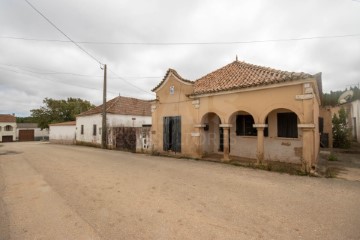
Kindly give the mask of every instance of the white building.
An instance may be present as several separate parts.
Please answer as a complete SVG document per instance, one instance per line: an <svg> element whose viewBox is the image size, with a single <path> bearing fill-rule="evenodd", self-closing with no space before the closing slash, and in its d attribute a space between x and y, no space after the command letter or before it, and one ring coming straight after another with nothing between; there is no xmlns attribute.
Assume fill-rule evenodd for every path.
<svg viewBox="0 0 360 240"><path fill-rule="evenodd" d="M350 107L350 115L349 113L351 120L350 118L351 125L350 123L352 134L353 139L360 143L360 100L356 100L349 103Z"/></svg>
<svg viewBox="0 0 360 240"><path fill-rule="evenodd" d="M0 114L0 142L11 142L16 141L16 119L14 115L6 114Z"/></svg>
<svg viewBox="0 0 360 240"><path fill-rule="evenodd" d="M108 129L116 127L139 127L151 125L151 105L150 101L120 96L106 102L107 122L107 127ZM102 121L102 116L103 104L81 114L76 117L76 143L82 144L101 145Z"/></svg>
<svg viewBox="0 0 360 240"><path fill-rule="evenodd" d="M74 144L75 142L76 122L74 121L70 121L72 122L66 122L53 124L49 124L49 140L51 143L70 144Z"/></svg>
<svg viewBox="0 0 360 240"><path fill-rule="evenodd" d="M47 129L43 129L39 128L37 123L17 123L16 137L17 141L37 141L48 140L49 138L49 130Z"/></svg>

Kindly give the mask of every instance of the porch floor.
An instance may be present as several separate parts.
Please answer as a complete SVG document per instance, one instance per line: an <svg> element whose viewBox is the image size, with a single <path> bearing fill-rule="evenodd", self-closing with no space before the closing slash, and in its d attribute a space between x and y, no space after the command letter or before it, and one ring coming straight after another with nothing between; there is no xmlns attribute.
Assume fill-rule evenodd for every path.
<svg viewBox="0 0 360 240"><path fill-rule="evenodd" d="M230 163L237 162L242 163L247 165L252 163L254 164L256 163L256 159L247 158L236 156L230 155ZM202 157L202 161L203 160L215 162L222 162L223 154L213 153L209 154L207 154Z"/></svg>
<svg viewBox="0 0 360 240"><path fill-rule="evenodd" d="M257 160L255 159L247 158L236 156L230 155L230 161L227 163L234 165L240 166L249 167L266 170L270 171L281 172L292 174L297 174L301 173L301 164L290 163L284 162L274 161L270 161L264 160L263 164L259 165L256 164ZM202 157L202 160L214 162L222 162L223 154L213 153L211 154L207 154Z"/></svg>

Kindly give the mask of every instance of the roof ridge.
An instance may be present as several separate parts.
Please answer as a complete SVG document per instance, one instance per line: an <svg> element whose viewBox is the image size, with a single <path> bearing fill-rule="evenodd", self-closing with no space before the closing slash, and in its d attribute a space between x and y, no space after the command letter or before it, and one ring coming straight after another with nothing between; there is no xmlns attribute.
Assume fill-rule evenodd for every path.
<svg viewBox="0 0 360 240"><path fill-rule="evenodd" d="M308 78L313 77L313 75L301 72L290 72L268 67L253 64L242 61L238 61L236 60L205 75L195 81L194 90L193 94L199 94L223 91L252 87L263 85L274 84L282 82Z"/></svg>

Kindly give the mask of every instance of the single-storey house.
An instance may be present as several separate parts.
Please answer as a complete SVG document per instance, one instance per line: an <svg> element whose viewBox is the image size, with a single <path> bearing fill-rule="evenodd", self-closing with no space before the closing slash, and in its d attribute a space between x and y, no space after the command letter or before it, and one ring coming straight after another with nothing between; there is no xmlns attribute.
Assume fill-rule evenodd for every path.
<svg viewBox="0 0 360 240"><path fill-rule="evenodd" d="M14 115L6 114L0 114L0 142L11 142L16 141L16 118Z"/></svg>
<svg viewBox="0 0 360 240"><path fill-rule="evenodd" d="M156 94L156 99L152 105L152 142L154 151L170 154L179 154L196 158L203 158L210 155L221 155L223 161L228 161L233 157L252 159L258 163L268 160L301 164L304 171L308 171L316 166L319 149L319 130L318 126L320 95L322 91L321 74L311 75L311 74L282 71L243 62L237 60L204 76L195 81L186 80L173 69L169 69L162 80L153 90Z"/></svg>
<svg viewBox="0 0 360 240"><path fill-rule="evenodd" d="M134 130L124 129L118 129L121 128L139 128L145 126L150 126L152 121L151 114L151 103L150 101L127 97L119 96L106 102L106 122L108 133L107 144L109 148L116 148L116 134L129 134L132 136L136 134ZM89 144L99 146L101 145L102 123L102 117L103 105L101 105L80 114L76 118L76 144ZM134 144L136 144L137 138L135 135Z"/></svg>
<svg viewBox="0 0 360 240"><path fill-rule="evenodd" d="M351 130L351 140L360 143L360 100L352 100L354 101L345 102L333 107L329 106L321 108L321 116L324 120L324 127L325 131L329 137L328 138L329 143L329 147L332 147L333 140L332 127L332 119L336 113L338 116L340 108L344 108L347 113L347 120L348 126Z"/></svg>
<svg viewBox="0 0 360 240"><path fill-rule="evenodd" d="M51 143L70 144L74 144L75 142L76 122L74 121L69 121L71 122L66 122L51 124L49 124L49 140Z"/></svg>
<svg viewBox="0 0 360 240"><path fill-rule="evenodd" d="M37 123L17 123L17 141L35 141L48 140L49 138L49 130L47 129L43 129L39 128Z"/></svg>

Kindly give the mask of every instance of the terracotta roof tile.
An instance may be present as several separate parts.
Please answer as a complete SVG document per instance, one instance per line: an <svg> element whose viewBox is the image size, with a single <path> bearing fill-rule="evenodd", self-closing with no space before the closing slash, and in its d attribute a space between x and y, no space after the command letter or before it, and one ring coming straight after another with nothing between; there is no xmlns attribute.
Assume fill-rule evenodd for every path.
<svg viewBox="0 0 360 240"><path fill-rule="evenodd" d="M204 94L237 89L278 83L313 77L311 74L282 71L265 67L254 65L248 63L237 61L235 61L219 69L214 71L195 81L194 88L194 92L192 95Z"/></svg>
<svg viewBox="0 0 360 240"><path fill-rule="evenodd" d="M191 83L195 83L194 82L183 78L173 69L169 68L164 77L162 81L153 89L151 90L154 92L163 84L169 75L170 73L174 74L177 78L185 82Z"/></svg>
<svg viewBox="0 0 360 240"><path fill-rule="evenodd" d="M123 115L149 116L151 116L151 101L132 98L120 96L110 100L106 103L106 111L107 113ZM103 104L92 109L82 113L77 116L84 116L103 113L102 112L102 108Z"/></svg>
<svg viewBox="0 0 360 240"><path fill-rule="evenodd" d="M12 115L8 114L0 114L0 122L16 122L16 117Z"/></svg>
<svg viewBox="0 0 360 240"><path fill-rule="evenodd" d="M74 126L76 125L76 121L70 121L66 122L63 122L59 123L49 124L49 126Z"/></svg>

